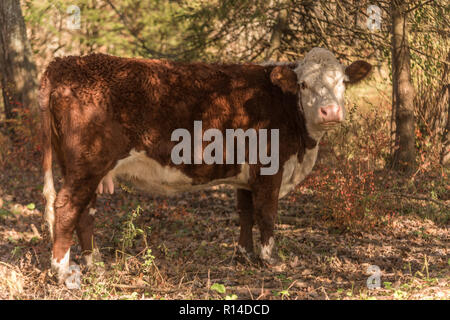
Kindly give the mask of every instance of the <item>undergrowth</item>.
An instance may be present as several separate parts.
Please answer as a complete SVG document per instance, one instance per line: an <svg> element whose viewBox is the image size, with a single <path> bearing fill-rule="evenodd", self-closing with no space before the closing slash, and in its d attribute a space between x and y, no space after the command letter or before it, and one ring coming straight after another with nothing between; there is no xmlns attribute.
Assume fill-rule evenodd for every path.
<svg viewBox="0 0 450 320"><path fill-rule="evenodd" d="M319 160L310 176L304 181L300 188L312 189L322 206L321 217L326 220L331 220L336 227L346 230L367 230L388 224L394 217L404 214L414 214L442 223L448 222L450 217L449 206L443 202L449 199L449 189L448 170L439 164L439 148L425 142L425 137L417 129L418 169L413 175L407 176L388 169L390 149L390 114L388 110L375 106L365 115L356 115L356 105L349 110L349 120L334 132L330 132L322 139L319 154ZM417 201L411 206L411 201Z"/></svg>

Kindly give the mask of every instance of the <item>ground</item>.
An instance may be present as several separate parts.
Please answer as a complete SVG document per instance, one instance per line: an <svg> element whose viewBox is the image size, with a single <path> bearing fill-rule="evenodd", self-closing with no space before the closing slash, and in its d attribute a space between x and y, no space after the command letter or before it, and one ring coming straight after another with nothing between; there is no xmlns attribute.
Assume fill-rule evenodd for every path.
<svg viewBox="0 0 450 320"><path fill-rule="evenodd" d="M417 208L429 214L404 213L392 216L371 228L341 228L337 222L330 218L322 195L314 187L313 180L307 181L281 200L276 231L276 255L279 261L274 267L265 267L239 262L235 259L239 229L233 188L222 186L201 192L183 194L176 197L153 197L139 193L122 184L115 194L100 197L96 217L96 237L103 259L94 270L83 270L81 290L70 290L57 284L50 270L50 241L43 219L42 177L38 153L33 153L29 158L11 154L13 161L4 163L0 175L0 299L336 299L450 299L450 269L448 219L448 196L438 196L442 200L394 198L395 203L403 203L401 208ZM80 262L80 248L74 244L71 253L76 262ZM316 169L316 178L326 180L320 162ZM258 243L258 233L255 227L255 243ZM371 284L380 288L369 289L367 283Z"/></svg>

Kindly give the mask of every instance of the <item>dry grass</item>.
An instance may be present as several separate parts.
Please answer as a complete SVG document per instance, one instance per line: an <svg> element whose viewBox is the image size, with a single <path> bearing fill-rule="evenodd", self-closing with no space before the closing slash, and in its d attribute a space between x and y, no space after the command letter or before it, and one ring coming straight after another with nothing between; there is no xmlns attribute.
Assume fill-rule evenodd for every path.
<svg viewBox="0 0 450 320"><path fill-rule="evenodd" d="M380 113L355 114L352 121L333 134L328 134L322 144L318 162L313 174L301 185L280 201L276 238L278 264L270 269L235 262L235 255L239 228L234 207L234 191L227 187L218 187L202 192L185 194L171 198L146 196L125 188L110 196L104 196L99 199L96 217L96 234L103 260L94 271L83 270L82 290L69 290L57 285L50 271L50 242L42 220L43 204L39 152L24 145L8 148L8 158L0 171L0 299L287 299L450 299L449 220L449 206L448 171L435 165L435 157L431 149L423 151L419 169L412 177L403 177L383 168L385 163L387 127L385 121L389 111L380 107ZM368 268L373 265L379 266L381 273L381 288L368 290L366 282L371 275ZM74 245L72 253L75 260L80 261L79 247ZM259 234L255 231L256 243Z"/></svg>

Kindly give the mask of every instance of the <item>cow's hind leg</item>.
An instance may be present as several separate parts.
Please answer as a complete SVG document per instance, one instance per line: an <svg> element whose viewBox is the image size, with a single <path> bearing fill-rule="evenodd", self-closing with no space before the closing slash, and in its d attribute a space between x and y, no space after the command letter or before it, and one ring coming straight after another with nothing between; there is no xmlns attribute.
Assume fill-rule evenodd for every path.
<svg viewBox="0 0 450 320"><path fill-rule="evenodd" d="M76 230L79 241L86 265L90 267L96 262L100 261L101 259L100 253L96 247L94 239L94 218L96 211L96 202L97 196L95 193L86 209L81 213L76 226Z"/></svg>
<svg viewBox="0 0 450 320"><path fill-rule="evenodd" d="M52 269L56 273L59 283L63 283L69 275L70 255L70 248L73 243L72 238L81 214L85 210L95 193L96 183L90 183L86 180L76 182L66 179L63 186L56 197L55 209L54 240L52 254Z"/></svg>

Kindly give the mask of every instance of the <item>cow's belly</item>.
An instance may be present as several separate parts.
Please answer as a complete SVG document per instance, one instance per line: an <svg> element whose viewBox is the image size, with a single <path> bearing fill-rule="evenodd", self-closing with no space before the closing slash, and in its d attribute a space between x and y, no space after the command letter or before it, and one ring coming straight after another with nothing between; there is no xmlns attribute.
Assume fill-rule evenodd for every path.
<svg viewBox="0 0 450 320"><path fill-rule="evenodd" d="M210 187L214 185L223 184L229 184L241 188L248 189L249 168L247 164L241 165L241 172L236 176L220 179L212 180L204 184L193 184L192 178L189 177L180 170L175 167L161 165L155 160L147 156L144 151L138 152L133 149L128 157L118 161L117 165L107 175L102 181L103 189L112 193L114 187L113 182L116 178L120 178L130 182L137 188L150 194L163 195L172 195L180 192L195 191Z"/></svg>
<svg viewBox="0 0 450 320"><path fill-rule="evenodd" d="M317 158L318 148L318 143L315 148L311 149L306 149L306 151L302 162L298 162L297 154L292 155L285 163L283 166L283 170L282 181L280 188L279 194L279 198L283 197L288 193L304 179L311 171L315 163Z"/></svg>

